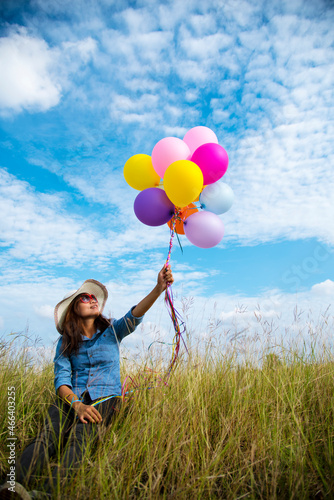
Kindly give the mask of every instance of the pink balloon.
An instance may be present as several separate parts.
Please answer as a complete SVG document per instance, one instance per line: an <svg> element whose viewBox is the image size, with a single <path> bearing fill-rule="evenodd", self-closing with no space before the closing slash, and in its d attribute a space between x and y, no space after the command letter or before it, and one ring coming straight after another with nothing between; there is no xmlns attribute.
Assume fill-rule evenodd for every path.
<svg viewBox="0 0 334 500"><path fill-rule="evenodd" d="M224 235L224 225L221 219L215 213L204 211L197 212L189 216L184 222L184 228L185 234L189 241L200 248L210 248L216 246L222 239Z"/></svg>
<svg viewBox="0 0 334 500"><path fill-rule="evenodd" d="M192 155L196 149L200 146L207 143L214 143L218 144L218 139L216 135L212 130L207 127L203 126L198 126L189 130L184 137L183 140L188 146Z"/></svg>
<svg viewBox="0 0 334 500"><path fill-rule="evenodd" d="M196 149L190 160L195 163L199 166L202 171L204 179L204 185L212 184L220 179L225 173L228 167L228 156L226 151L223 147L218 144L212 143L204 144Z"/></svg>
<svg viewBox="0 0 334 500"><path fill-rule="evenodd" d="M184 160L189 159L191 155L190 150L186 143L182 140L178 138L174 137L168 137L161 140L154 146L151 157L153 166L158 175L159 175L162 179L168 166L178 160Z"/></svg>

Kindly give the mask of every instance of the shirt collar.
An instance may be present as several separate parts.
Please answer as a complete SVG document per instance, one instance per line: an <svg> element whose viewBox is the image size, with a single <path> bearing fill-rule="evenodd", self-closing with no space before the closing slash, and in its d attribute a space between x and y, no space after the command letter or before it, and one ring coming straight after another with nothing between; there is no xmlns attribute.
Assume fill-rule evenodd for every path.
<svg viewBox="0 0 334 500"><path fill-rule="evenodd" d="M82 341L86 341L93 340L98 334L99 332L100 334L100 330L98 328L95 334L94 334L92 338L89 338L82 334L81 333L81 337Z"/></svg>

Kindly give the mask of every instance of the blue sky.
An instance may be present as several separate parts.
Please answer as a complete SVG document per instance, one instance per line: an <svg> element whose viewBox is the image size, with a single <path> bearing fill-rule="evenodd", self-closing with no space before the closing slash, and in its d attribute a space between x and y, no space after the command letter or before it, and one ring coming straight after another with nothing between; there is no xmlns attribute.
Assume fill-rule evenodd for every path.
<svg viewBox="0 0 334 500"><path fill-rule="evenodd" d="M168 227L146 227L135 218L132 205L137 192L126 184L122 172L125 161L136 153L150 154L157 141L168 136L183 138L188 129L201 124L212 128L231 159L224 179L235 191L235 202L231 210L222 216L226 233L220 245L212 249L198 249L182 238L183 255L175 243L172 259L176 282L173 288L179 307L191 297L192 306L188 315L191 328L200 338L207 336L206 326L213 314L222 322L222 331L228 331L243 307L242 321L251 331L255 308L262 307L266 318L279 318L282 330L291 320L295 305L316 319L332 303L334 291L333 255L334 181L333 107L334 69L333 31L334 9L330 1L297 0L281 1L236 0L138 1L2 0L0 7L0 200L1 208L0 237L1 291L0 328L4 335L27 328L48 347L57 337L53 322L53 306L88 277L104 282L111 293L106 312L119 317L154 286L156 274L165 262L169 240ZM143 328L127 340L129 347L158 338L167 340L171 332L161 300L147 316Z"/></svg>

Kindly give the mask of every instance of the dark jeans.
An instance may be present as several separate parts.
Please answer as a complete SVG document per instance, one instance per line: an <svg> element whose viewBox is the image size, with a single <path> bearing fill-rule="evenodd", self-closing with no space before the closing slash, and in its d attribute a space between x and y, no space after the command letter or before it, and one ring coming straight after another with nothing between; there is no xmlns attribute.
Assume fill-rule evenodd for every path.
<svg viewBox="0 0 334 500"><path fill-rule="evenodd" d="M82 423L76 418L76 414L72 408L58 397L55 402L48 408L48 415L45 420L43 430L24 450L17 464L16 480L28 486L30 481L37 478L48 461L63 450L63 455L60 461L60 466L54 466L52 473L52 478L46 480L44 484L44 490L50 493L56 488L59 476L61 479L72 473L79 467L88 442L94 443L98 435L98 429L101 424ZM96 408L102 416L102 424L107 426L111 421L120 401L118 398L112 398L97 405ZM87 393L82 401L86 404L91 404L92 401Z"/></svg>

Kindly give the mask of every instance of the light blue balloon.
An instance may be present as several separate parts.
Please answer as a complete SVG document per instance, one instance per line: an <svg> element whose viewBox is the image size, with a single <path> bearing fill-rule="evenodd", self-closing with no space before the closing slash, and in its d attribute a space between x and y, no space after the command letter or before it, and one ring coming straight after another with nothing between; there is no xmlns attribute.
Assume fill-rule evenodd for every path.
<svg viewBox="0 0 334 500"><path fill-rule="evenodd" d="M218 215L227 212L231 207L233 203L234 199L234 195L233 191L230 186L223 182L217 182L209 185L204 188L200 196L199 200L202 208Z"/></svg>

